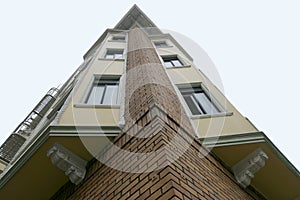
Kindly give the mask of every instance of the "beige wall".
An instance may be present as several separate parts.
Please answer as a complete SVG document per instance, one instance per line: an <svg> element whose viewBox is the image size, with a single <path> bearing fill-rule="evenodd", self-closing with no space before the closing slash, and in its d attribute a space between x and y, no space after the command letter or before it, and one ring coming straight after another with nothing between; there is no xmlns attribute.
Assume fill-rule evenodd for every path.
<svg viewBox="0 0 300 200"><path fill-rule="evenodd" d="M102 43L100 50L97 54L95 58L91 61L87 69L86 73L81 75L79 83L76 87L73 94L72 99L69 103L59 122L60 125L90 125L113 126L117 126L119 122L119 117L120 111L119 106L114 106L113 108L102 106L86 106L84 103L90 89L95 76L108 75L120 76L123 74L124 64L124 60L113 60L103 59L107 48L111 48L126 49L126 42L116 42L109 39L112 36L108 36L107 41Z"/></svg>
<svg viewBox="0 0 300 200"><path fill-rule="evenodd" d="M158 49L158 53L161 55L179 55L179 59L183 60L185 67L170 68L166 69L167 72L170 78L175 85L181 84L196 83L201 83L212 95L218 104L222 109L224 113L218 116L192 116L190 111L183 98L179 95L180 98L188 114L193 120L195 127L198 132L200 137L215 136L226 134L244 133L255 132L257 131L255 127L244 117L239 112L226 98L215 86L181 51L169 40L168 42L172 47Z"/></svg>
<svg viewBox="0 0 300 200"><path fill-rule="evenodd" d="M167 73L174 84L174 85L192 83L202 83L212 95L216 101L222 108L224 112L222 116L201 116L193 117L178 90L177 91L182 102L188 114L193 120L196 129L201 137L208 136L217 136L223 134L245 133L257 131L255 127L236 110L233 106L215 86L198 69L188 58L188 56L183 52L173 43L171 39L167 39L165 35L161 39L156 37L153 41L166 40L170 47L157 48L158 55L177 55L184 62L185 67L171 68L166 69ZM126 50L126 43L124 42L111 41L110 39L113 35L108 35L103 43L95 59L90 64L85 75L73 94L73 97L62 117L61 116L60 124L67 125L71 125L75 123L77 125L118 125L120 109L118 107L110 108L104 108L100 106L95 108L83 106L83 102L91 86L94 76L103 74L104 75L122 75L125 63L121 60L116 61L103 59L107 48L118 48Z"/></svg>

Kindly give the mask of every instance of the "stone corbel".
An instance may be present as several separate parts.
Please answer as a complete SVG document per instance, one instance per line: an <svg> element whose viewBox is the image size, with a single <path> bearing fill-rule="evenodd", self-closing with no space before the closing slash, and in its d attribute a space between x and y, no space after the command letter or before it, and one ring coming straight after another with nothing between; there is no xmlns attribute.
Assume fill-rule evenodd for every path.
<svg viewBox="0 0 300 200"><path fill-rule="evenodd" d="M254 174L260 170L265 164L265 162L268 158L267 154L260 148L259 148L253 152L233 166L232 169L233 172L237 181L241 186L245 188L250 185L252 177L253 178L254 178Z"/></svg>
<svg viewBox="0 0 300 200"><path fill-rule="evenodd" d="M86 161L82 159L60 144L56 143L47 151L47 157L51 158L51 162L64 172L69 178L71 182L77 185L84 179L86 172L86 168L87 161Z"/></svg>

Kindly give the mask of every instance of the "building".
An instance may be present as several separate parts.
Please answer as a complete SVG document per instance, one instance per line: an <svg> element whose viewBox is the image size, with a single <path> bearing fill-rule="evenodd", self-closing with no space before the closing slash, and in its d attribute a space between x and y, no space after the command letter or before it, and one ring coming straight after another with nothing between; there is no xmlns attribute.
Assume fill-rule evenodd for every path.
<svg viewBox="0 0 300 200"><path fill-rule="evenodd" d="M84 56L84 61L60 89L52 88L14 131L0 148L0 197L4 199L188 199L295 199L300 198L300 173L272 143L263 132L259 131L244 117L238 111L202 72L193 63L193 59L171 35L162 32L135 4L114 28L106 30Z"/></svg>

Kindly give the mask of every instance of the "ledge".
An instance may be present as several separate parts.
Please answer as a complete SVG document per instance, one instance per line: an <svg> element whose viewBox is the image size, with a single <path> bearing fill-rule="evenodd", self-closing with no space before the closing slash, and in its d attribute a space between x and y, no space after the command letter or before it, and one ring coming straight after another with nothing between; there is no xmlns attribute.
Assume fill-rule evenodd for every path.
<svg viewBox="0 0 300 200"><path fill-rule="evenodd" d="M193 115L189 117L192 119L197 119L210 118L221 117L228 116L232 116L233 114L233 112L219 112L221 113L211 114L197 115Z"/></svg>
<svg viewBox="0 0 300 200"><path fill-rule="evenodd" d="M158 49L169 48L173 48L175 46L169 45L171 46L154 46Z"/></svg>
<svg viewBox="0 0 300 200"><path fill-rule="evenodd" d="M190 65L183 65L185 66L181 66L167 67L169 68L165 67L165 69L178 69L185 68L189 68L192 66Z"/></svg>
<svg viewBox="0 0 300 200"><path fill-rule="evenodd" d="M125 61L125 58L120 58L112 59L102 58L98 58L99 61Z"/></svg>
<svg viewBox="0 0 300 200"><path fill-rule="evenodd" d="M115 42L113 43L117 42L122 43L126 43L128 41L124 40L108 40L108 42Z"/></svg>
<svg viewBox="0 0 300 200"><path fill-rule="evenodd" d="M49 133L50 136L62 137L69 136L97 136L114 137L118 135L121 131L120 127L116 126L63 126L59 125L61 126L51 126Z"/></svg>
<svg viewBox="0 0 300 200"><path fill-rule="evenodd" d="M103 108L116 109L120 109L120 105L95 105L80 103L74 104L74 107L77 108Z"/></svg>

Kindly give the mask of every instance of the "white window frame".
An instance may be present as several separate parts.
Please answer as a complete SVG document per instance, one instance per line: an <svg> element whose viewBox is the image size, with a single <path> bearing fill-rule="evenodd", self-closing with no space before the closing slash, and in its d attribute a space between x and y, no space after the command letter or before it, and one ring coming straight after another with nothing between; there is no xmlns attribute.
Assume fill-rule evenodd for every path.
<svg viewBox="0 0 300 200"><path fill-rule="evenodd" d="M106 52L104 56L105 59L124 59L124 49L120 49L108 48L106 51ZM122 55L121 53L122 51Z"/></svg>
<svg viewBox="0 0 300 200"><path fill-rule="evenodd" d="M84 104L88 105L92 105L111 106L117 105L119 104L120 84L120 76L95 76L94 78L87 94L84 101ZM115 98L115 102L112 102L108 103L104 102L105 96L110 93L107 93L108 89L109 91L109 86L117 86L116 91ZM103 90L101 93L101 97L98 98L100 99L95 99L95 97L91 97L91 95L95 95L95 91L98 86L100 86L104 89Z"/></svg>
<svg viewBox="0 0 300 200"><path fill-rule="evenodd" d="M197 83L199 84L192 84L177 85L179 92L181 95L186 106L187 109L188 107L189 113L193 116L219 116L230 115L233 113L231 112L225 112L224 108L221 106L213 96L202 83ZM196 96L197 92L198 94L200 93L205 95L206 100L206 104L205 106L205 102L201 102L201 100ZM192 104L190 106L186 99L190 96L189 100L190 100ZM210 106L212 109L208 111L206 106ZM209 105L207 104L209 101Z"/></svg>

